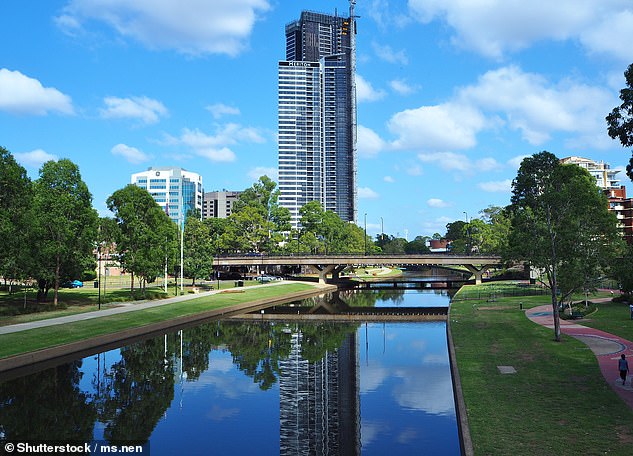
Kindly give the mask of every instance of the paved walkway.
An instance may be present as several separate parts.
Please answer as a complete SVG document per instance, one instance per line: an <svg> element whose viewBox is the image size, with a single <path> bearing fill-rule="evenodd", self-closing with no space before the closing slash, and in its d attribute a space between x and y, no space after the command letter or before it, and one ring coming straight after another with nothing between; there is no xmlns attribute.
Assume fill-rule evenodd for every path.
<svg viewBox="0 0 633 456"><path fill-rule="evenodd" d="M111 315L157 307L177 302L182 302L218 293L234 290L236 289L227 288L229 289L214 290L205 292L188 294L165 299L148 301L138 301L117 303L116 307L60 317L52 318L17 324L4 326L0 326L0 335L12 333L37 328L62 324L78 321L82 321ZM257 286L276 286L291 283L300 283L293 281L289 281L283 280ZM245 290L251 287L246 287L238 290ZM318 286L320 284L313 284Z"/></svg>
<svg viewBox="0 0 633 456"><path fill-rule="evenodd" d="M610 387L633 409L633 376L631 370L624 386L619 376L618 363L621 354L624 353L629 361L629 366L633 369L633 342L603 331L582 325L582 320L560 320L561 333L571 336L585 343L594 353L598 361L600 369ZM531 308L526 311L526 316L535 323L554 329L552 308L551 304Z"/></svg>

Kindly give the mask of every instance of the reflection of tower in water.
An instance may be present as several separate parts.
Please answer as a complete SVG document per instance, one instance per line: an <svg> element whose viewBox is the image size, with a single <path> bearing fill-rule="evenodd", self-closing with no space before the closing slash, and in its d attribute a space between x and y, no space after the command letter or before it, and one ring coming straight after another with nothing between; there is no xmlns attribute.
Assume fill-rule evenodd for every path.
<svg viewBox="0 0 633 456"><path fill-rule="evenodd" d="M280 362L280 455L317 455L360 454L360 412L359 389L359 365L356 332L349 333L339 348L334 351L327 351L323 358L316 362L310 362L301 357L302 333L298 331L292 334L292 349L288 358Z"/></svg>

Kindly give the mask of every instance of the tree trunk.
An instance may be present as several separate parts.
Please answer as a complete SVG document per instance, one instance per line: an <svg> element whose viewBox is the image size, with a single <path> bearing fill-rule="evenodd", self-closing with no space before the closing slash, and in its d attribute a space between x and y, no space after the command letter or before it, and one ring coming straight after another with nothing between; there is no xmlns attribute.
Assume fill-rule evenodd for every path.
<svg viewBox="0 0 633 456"><path fill-rule="evenodd" d="M131 272L131 286L130 291L133 292L134 290L134 272Z"/></svg>
<svg viewBox="0 0 633 456"><path fill-rule="evenodd" d="M60 278L60 265L61 261L60 260L59 255L57 255L56 260L56 266L54 282L54 299L53 303L56 308L58 304L59 276Z"/></svg>

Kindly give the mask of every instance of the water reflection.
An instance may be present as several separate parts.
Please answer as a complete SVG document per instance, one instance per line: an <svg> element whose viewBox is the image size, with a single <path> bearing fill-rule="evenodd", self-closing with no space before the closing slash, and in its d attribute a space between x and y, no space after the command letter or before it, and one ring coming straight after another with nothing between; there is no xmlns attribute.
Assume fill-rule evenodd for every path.
<svg viewBox="0 0 633 456"><path fill-rule="evenodd" d="M150 442L152 454L359 454L383 454L459 454L444 323L304 323L218 321L159 337L0 384L0 439L104 439L113 444ZM366 292L340 296L330 305L382 305L393 302L393 293L404 290L386 290L388 297ZM400 295L406 306L410 291Z"/></svg>

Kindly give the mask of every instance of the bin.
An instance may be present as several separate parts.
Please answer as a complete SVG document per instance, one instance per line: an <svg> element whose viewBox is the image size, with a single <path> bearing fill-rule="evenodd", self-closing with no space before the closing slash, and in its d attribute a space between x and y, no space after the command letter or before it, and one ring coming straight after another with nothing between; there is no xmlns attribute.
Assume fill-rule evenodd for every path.
<svg viewBox="0 0 633 456"><path fill-rule="evenodd" d="M100 281L96 280L94 282L94 288L99 288L99 282Z"/></svg>
<svg viewBox="0 0 633 456"><path fill-rule="evenodd" d="M244 282L243 280L239 280L238 282L237 280L237 285L238 287L242 287L244 286Z"/></svg>
<svg viewBox="0 0 633 456"><path fill-rule="evenodd" d="M630 317L632 321L633 319L633 305L628 306L630 307Z"/></svg>

